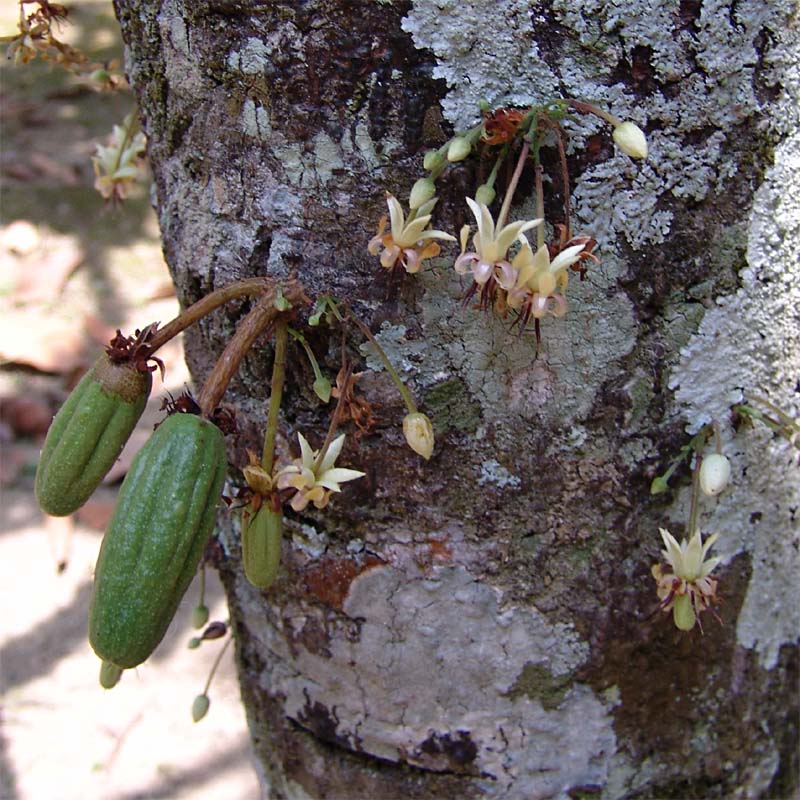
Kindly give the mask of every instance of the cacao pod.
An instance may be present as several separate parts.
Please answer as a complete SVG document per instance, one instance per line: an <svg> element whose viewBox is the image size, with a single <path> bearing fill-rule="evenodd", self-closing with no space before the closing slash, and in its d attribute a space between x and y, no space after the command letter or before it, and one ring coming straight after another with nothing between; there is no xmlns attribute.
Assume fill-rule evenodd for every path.
<svg viewBox="0 0 800 800"><path fill-rule="evenodd" d="M152 385L150 372L142 372L130 363L114 364L104 352L76 386L52 421L40 456L35 479L35 495L38 503L45 513L55 516L66 516L81 507L101 482L118 457L144 410Z"/></svg>
<svg viewBox="0 0 800 800"><path fill-rule="evenodd" d="M97 563L90 609L89 641L100 658L121 668L131 668L145 661L162 639L177 608L196 571L215 521L215 514L226 472L225 442L221 431L210 422L195 415L178 413L168 417L157 429L136 457L121 487L117 505L102 544Z"/></svg>

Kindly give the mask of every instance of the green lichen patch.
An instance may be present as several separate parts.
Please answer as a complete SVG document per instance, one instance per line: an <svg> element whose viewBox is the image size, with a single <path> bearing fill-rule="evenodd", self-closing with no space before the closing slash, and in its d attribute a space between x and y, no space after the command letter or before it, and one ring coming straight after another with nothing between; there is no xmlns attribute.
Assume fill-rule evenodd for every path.
<svg viewBox="0 0 800 800"><path fill-rule="evenodd" d="M481 421L480 405L471 399L463 382L456 377L437 384L429 389L424 396L424 405L429 410L435 434L441 434L452 428L467 433L474 433Z"/></svg>
<svg viewBox="0 0 800 800"><path fill-rule="evenodd" d="M545 667L540 664L527 662L506 696L513 700L521 696L526 696L532 699L538 699L545 710L550 711L555 710L562 702L572 682L572 673L555 676Z"/></svg>

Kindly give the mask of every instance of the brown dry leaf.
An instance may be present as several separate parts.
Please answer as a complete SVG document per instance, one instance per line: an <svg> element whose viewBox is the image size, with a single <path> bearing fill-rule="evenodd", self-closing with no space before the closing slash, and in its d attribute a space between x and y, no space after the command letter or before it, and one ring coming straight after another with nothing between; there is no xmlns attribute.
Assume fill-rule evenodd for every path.
<svg viewBox="0 0 800 800"><path fill-rule="evenodd" d="M356 437L369 433L373 430L375 423L371 405L362 395L357 395L355 391L356 383L364 373L351 373L348 378L348 370L343 366L337 375L336 385L331 392L332 396L337 399L343 394L340 422L353 421L357 428Z"/></svg>

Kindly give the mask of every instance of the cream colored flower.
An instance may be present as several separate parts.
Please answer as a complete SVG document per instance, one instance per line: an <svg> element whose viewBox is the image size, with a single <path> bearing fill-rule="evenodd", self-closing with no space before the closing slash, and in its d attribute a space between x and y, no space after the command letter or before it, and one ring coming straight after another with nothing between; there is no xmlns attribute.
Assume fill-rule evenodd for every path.
<svg viewBox="0 0 800 800"><path fill-rule="evenodd" d="M657 594L661 602L661 608L666 611L672 609L676 626L684 631L693 628L699 614L711 605L716 596L717 581L708 576L722 559L714 557L706 560L706 555L718 536L716 533L703 542L700 532L696 531L689 541L684 540L679 544L668 530L661 528L660 532L666 549L662 552L673 572L669 572L660 564L654 565L651 571L657 583Z"/></svg>
<svg viewBox="0 0 800 800"><path fill-rule="evenodd" d="M431 218L431 213L437 201L435 197L428 200L421 205L406 218L402 207L394 196L387 195L390 223L390 233L385 233L387 220L385 216L381 218L376 236L371 239L368 245L368 250L371 255L380 255L380 262L383 267L390 270L399 264L408 272L412 274L418 272L424 259L434 257L440 253L440 247L433 239L455 241L455 237L443 231L428 228Z"/></svg>
<svg viewBox="0 0 800 800"><path fill-rule="evenodd" d="M298 433L302 457L292 464L281 469L276 476L276 483L278 490L295 489L296 491L290 502L292 508L296 511L302 511L311 501L317 509L327 506L331 492L341 492L340 484L362 477L366 474L352 469L336 468L334 465L344 445L345 435L341 435L331 442L320 463L316 464L320 452L313 450L302 434Z"/></svg>
<svg viewBox="0 0 800 800"><path fill-rule="evenodd" d="M522 246L511 264L517 275L516 283L509 293L508 306L515 309L521 309L525 322L531 317L538 319L549 313L557 317L563 316L567 310L567 304L563 294L566 290L569 279L568 268L579 260L586 245L583 243L565 247L551 262L548 245L542 245L534 254L526 236L519 234Z"/></svg>
<svg viewBox="0 0 800 800"><path fill-rule="evenodd" d="M497 229L495 223L487 206L470 198L465 198L476 220L477 230L473 238L474 251L466 251L470 228L466 224L461 231L461 243L462 251L454 266L457 273L464 274L471 270L475 282L481 287L493 280L501 289L510 290L516 284L517 272L507 258L508 249L520 234L541 224L541 219L515 221Z"/></svg>
<svg viewBox="0 0 800 800"><path fill-rule="evenodd" d="M110 146L96 145L96 154L92 158L96 178L94 187L106 200L121 200L126 197L128 189L135 181L139 173L140 160L146 149L146 138L140 131L131 137L130 129L134 122L132 115L128 115L122 126L114 125Z"/></svg>

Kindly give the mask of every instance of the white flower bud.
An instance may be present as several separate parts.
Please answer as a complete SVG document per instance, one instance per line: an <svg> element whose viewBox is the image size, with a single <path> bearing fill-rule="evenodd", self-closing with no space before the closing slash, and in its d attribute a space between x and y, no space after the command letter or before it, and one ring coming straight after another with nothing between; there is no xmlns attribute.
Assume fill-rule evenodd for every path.
<svg viewBox="0 0 800 800"><path fill-rule="evenodd" d="M427 460L431 457L434 446L434 434L431 420L424 414L420 412L408 413L403 420L403 429L406 440L412 450L420 455Z"/></svg>
<svg viewBox="0 0 800 800"><path fill-rule="evenodd" d="M496 193L494 188L485 184L483 184L476 190L474 199L478 203L488 206L495 200Z"/></svg>
<svg viewBox="0 0 800 800"><path fill-rule="evenodd" d="M451 141L447 153L447 160L450 162L456 162L461 161L469 156L472 148L470 142L465 138L461 136L456 136Z"/></svg>
<svg viewBox="0 0 800 800"><path fill-rule="evenodd" d="M615 142L620 149L631 157L643 159L647 157L648 151L648 146L644 132L635 124L631 122L623 122L615 128L612 135Z"/></svg>
<svg viewBox="0 0 800 800"><path fill-rule="evenodd" d="M409 198L409 206L411 210L417 209L424 204L434 196L436 190L434 182L431 178L425 177L417 180L412 188Z"/></svg>
<svg viewBox="0 0 800 800"><path fill-rule="evenodd" d="M723 455L714 453L703 458L700 469L699 479L701 490L708 496L715 496L722 492L726 487L729 481L731 470L730 461Z"/></svg>

